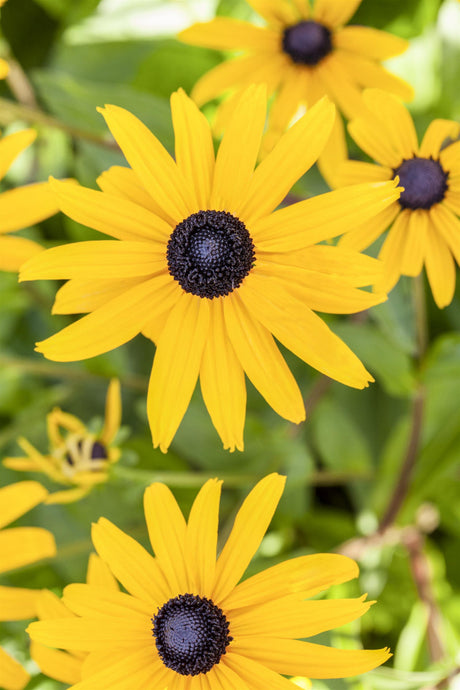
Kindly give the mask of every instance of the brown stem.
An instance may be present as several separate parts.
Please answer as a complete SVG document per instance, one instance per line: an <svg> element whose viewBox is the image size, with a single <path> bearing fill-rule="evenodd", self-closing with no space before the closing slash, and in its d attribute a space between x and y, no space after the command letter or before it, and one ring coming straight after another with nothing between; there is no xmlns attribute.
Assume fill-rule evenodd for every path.
<svg viewBox="0 0 460 690"><path fill-rule="evenodd" d="M425 391L421 387L416 394L414 400L412 414L412 424L411 431L406 453L394 492L392 496L389 504L381 520L378 531L382 533L395 521L407 495L410 486L410 482L416 461L420 444L422 430L424 406L425 402Z"/></svg>
<svg viewBox="0 0 460 690"><path fill-rule="evenodd" d="M419 598L426 606L428 611L427 634L428 649L432 662L439 662L445 658L445 649L442 641L441 628L441 617L435 599L432 586L430 565L423 549L425 538L416 528L404 529L403 535L403 542L408 552L413 579L416 586Z"/></svg>

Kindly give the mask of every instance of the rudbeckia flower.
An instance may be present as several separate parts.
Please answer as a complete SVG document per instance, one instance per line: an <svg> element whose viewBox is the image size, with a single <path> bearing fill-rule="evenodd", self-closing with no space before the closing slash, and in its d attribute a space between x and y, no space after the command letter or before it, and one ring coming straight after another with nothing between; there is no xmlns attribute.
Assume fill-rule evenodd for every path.
<svg viewBox="0 0 460 690"><path fill-rule="evenodd" d="M195 104L181 91L172 95L171 104L176 137L176 162L149 131L132 113L112 105L101 111L132 168L113 167L99 178L100 192L73 185L54 182L62 210L75 220L117 239L106 241L88 241L53 248L31 259L22 269L21 279L70 279L58 294L54 309L58 313L92 312L36 346L49 359L60 361L84 360L120 346L141 332L157 344L146 404L154 445L166 451L188 406L199 376L205 404L226 448L242 448L246 398L244 372L276 412L297 424L306 417L301 393L272 336L312 366L338 381L362 389L372 378L359 360L314 312L349 313L363 310L386 298L356 288L374 283L379 274L379 261L318 243L340 234L369 219L400 196L394 182L364 185L325 194L273 212L299 177L314 163L329 137L334 117L334 106L324 98L286 133L268 157L254 170L265 122L266 94L260 85L242 92L215 158L210 126Z"/></svg>
<svg viewBox="0 0 460 690"><path fill-rule="evenodd" d="M31 184L5 191L0 194L0 270L11 271L17 271L23 262L42 251L42 247L35 242L23 237L11 236L6 234L35 224L55 214L59 209L54 195L50 192L49 182ZM35 140L36 134L35 130L28 129L11 134L0 139L0 180L4 177L15 158ZM0 74L2 68L0 63Z"/></svg>
<svg viewBox="0 0 460 690"><path fill-rule="evenodd" d="M81 680L83 663L88 653L75 650L63 651L52 649L32 640L30 647L30 654L32 658L44 674L60 682L71 685ZM58 596L49 590L42 590L37 599L37 616L39 620L64 619L62 618L72 619L76 617L64 604ZM103 588L110 592L119 592L118 584L105 562L95 554L91 554L89 558L86 581L91 587Z"/></svg>
<svg viewBox="0 0 460 690"><path fill-rule="evenodd" d="M107 394L104 426L100 434L92 433L80 419L56 407L47 417L47 425L50 448L48 455L43 455L30 443L24 438L19 438L18 443L27 456L23 457L10 457L4 459L3 464L10 469L31 472L42 472L55 482L76 487L53 493L48 496L45 503L69 503L80 499L88 494L95 485L107 481L111 464L118 461L120 456L120 449L111 445L119 429L121 420L121 406L120 385L118 380L114 379L110 382Z"/></svg>
<svg viewBox="0 0 460 690"><path fill-rule="evenodd" d="M341 184L398 179L404 189L400 198L368 222L356 228L342 237L339 244L344 249L361 251L371 245L386 229L390 228L378 256L384 262L384 275L377 288L389 292L402 275L417 276L425 265L434 299L439 309L450 304L455 290L456 274L455 262L460 263L460 142L451 143L460 135L460 126L457 122L439 119L431 122L419 147L416 131L411 117L404 105L396 98L379 90L370 89L363 94L368 111L349 124L349 132L356 142L376 163L350 161L341 165L336 181Z"/></svg>
<svg viewBox="0 0 460 690"><path fill-rule="evenodd" d="M0 488L0 574L33 563L42 559L55 556L56 550L54 538L49 531L38 527L16 527L3 529L8 525L26 513L45 499L47 495L47 490L35 481L25 481ZM31 618L36 615L36 604L39 591L29 589L0 586L0 621L10 621ZM28 683L29 674L0 647L0 687L6 690L21 690Z"/></svg>
<svg viewBox="0 0 460 690"><path fill-rule="evenodd" d="M390 73L381 65L381 61L404 52L408 45L407 41L386 32L363 26L346 25L360 4L362 0L316 0L311 8L308 0L247 0L248 4L264 19L267 25L259 26L227 17L218 17L209 22L195 24L179 34L179 39L187 43L220 50L240 51L238 56L219 65L203 76L195 85L192 96L200 106L222 94L252 83L265 83L274 98L264 149L269 151L302 106L311 106L327 93L345 117L350 118L360 113L363 107L361 96L362 88L373 86L388 90L406 100L412 100L413 89L404 81ZM342 119L337 117L330 143L319 158L321 170L328 180L332 178L337 162L347 156ZM228 108L225 103L221 106L217 127L229 117Z"/></svg>
<svg viewBox="0 0 460 690"><path fill-rule="evenodd" d="M215 479L207 481L195 498L187 524L171 492L164 484L156 483L146 489L144 503L146 520L154 558L143 547L103 517L93 527L93 541L97 552L126 590L122 593L82 584L69 585L64 591L63 601L79 618L34 622L27 628L32 639L48 646L90 652L83 666L83 680L73 686L73 690L97 690L108 687L118 690L157 688L198 690L214 688L229 690L234 688L292 690L293 685L283 674L320 678L348 677L367 671L385 662L389 656L388 650L340 650L300 640L359 618L371 605L363 599L311 600L312 596L334 584L347 581L357 576L359 567L346 556L322 554L299 557L272 567L238 584L267 529L284 488L285 478L272 473L259 482L246 498L235 519L234 527L216 561L218 516L221 482Z"/></svg>

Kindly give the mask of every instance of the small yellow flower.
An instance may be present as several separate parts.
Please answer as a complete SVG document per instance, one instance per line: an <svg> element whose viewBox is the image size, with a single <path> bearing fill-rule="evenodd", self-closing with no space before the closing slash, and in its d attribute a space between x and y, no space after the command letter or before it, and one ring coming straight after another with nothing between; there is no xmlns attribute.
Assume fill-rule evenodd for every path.
<svg viewBox="0 0 460 690"><path fill-rule="evenodd" d="M88 654L77 650L61 651L49 648L37 642L32 641L30 647L30 654L32 658L44 674L60 682L71 685L81 680L83 664ZM42 590L37 599L37 617L41 620L61 619L66 618L71 619L76 617L74 613L64 605L61 599L49 590ZM118 584L105 562L95 554L91 554L89 559L86 582L93 587L101 587L110 592L119 592Z"/></svg>
<svg viewBox="0 0 460 690"><path fill-rule="evenodd" d="M312 9L308 0L247 0L248 4L266 21L266 26L257 26L231 18L218 17L208 23L197 23L179 34L179 38L184 42L216 49L240 51L240 55L219 65L203 76L194 87L192 97L201 105L222 94L253 82L266 84L275 97L270 116L269 127L264 144L265 151L270 149L295 116L300 107L311 106L326 94L348 119L363 111L361 92L364 87L380 87L410 101L414 95L407 83L390 73L381 65L381 61L404 52L408 45L407 41L385 32L368 27L355 25L345 26L363 0L315 0ZM331 178L338 161L346 157L344 130L341 117L337 117L330 142L320 157L319 162L326 179ZM220 107L219 121L227 122L228 107L225 103Z"/></svg>
<svg viewBox="0 0 460 690"><path fill-rule="evenodd" d="M366 113L349 124L350 133L357 143L376 163L349 161L341 165L336 182L341 185L398 179L404 190L399 199L369 221L343 236L339 242L339 247L360 251L368 247L390 226L389 231L378 256L384 263L383 280L375 285L377 290L390 291L402 275L417 276L425 266L435 302L440 309L450 304L455 290L456 274L455 262L460 263L460 141L454 141L460 135L460 123L439 119L431 122L419 147L413 120L408 111L396 97L376 89L365 91Z"/></svg>
<svg viewBox="0 0 460 690"><path fill-rule="evenodd" d="M49 531L38 527L23 527L3 528L26 513L45 499L48 493L45 488L35 481L25 481L0 488L0 574L33 563L42 559L55 556L56 550L54 538ZM37 609L37 601L40 591L28 589L0 586L0 621L20 620L35 617ZM6 690L22 690L29 680L29 674L0 647L0 687Z"/></svg>
<svg viewBox="0 0 460 690"><path fill-rule="evenodd" d="M37 243L22 237L10 236L6 234L35 224L55 214L58 210L58 205L48 182L30 184L0 193L0 270L11 271L17 271L26 260L42 251L42 247ZM35 130L28 129L11 134L0 139L0 180L4 177L15 158L35 140L36 134ZM0 79L2 65L0 61Z"/></svg>
<svg viewBox="0 0 460 690"><path fill-rule="evenodd" d="M142 332L157 344L146 405L154 444L166 452L185 412L199 377L206 408L227 449L242 449L246 402L245 374L278 414L298 424L306 417L302 395L271 334L304 361L332 378L361 389L372 379L359 360L315 312L356 313L387 298L356 288L373 284L380 273L379 261L320 244L370 218L400 196L395 183L373 184L326 194L274 211L300 176L314 163L329 137L336 108L324 97L284 135L270 154L255 168L266 118L266 88L253 86L242 92L215 157L210 125L194 103L182 91L172 94L171 102L176 141L175 161L148 129L125 109L110 105L101 111L132 168L113 167L98 179L102 193L74 185L54 183L63 211L75 220L116 239L75 243L53 248L31 259L22 269L21 280L69 279L57 295L55 313L91 313L37 345L37 350L55 361L82 360L116 348Z"/></svg>
<svg viewBox="0 0 460 690"><path fill-rule="evenodd" d="M108 479L110 465L118 461L121 449L110 445L118 432L121 420L121 404L120 385L118 380L114 379L109 384L106 400L105 421L101 434L91 433L81 420L57 408L48 415L47 422L50 450L48 455L43 455L23 437L17 441L27 457L7 457L2 463L10 469L32 472L42 472L55 481L59 483L78 487L53 493L48 496L45 503L66 503L75 501L87 495L95 485L104 482Z"/></svg>
<svg viewBox="0 0 460 690"><path fill-rule="evenodd" d="M310 598L332 585L348 581L358 575L357 564L346 556L322 554L305 556L286 561L259 573L238 584L262 540L284 489L285 478L272 473L259 482L250 493L236 516L233 528L217 560L216 555L221 482L215 479L206 482L196 497L186 522L170 490L158 482L147 488L144 500L145 514L154 558L138 543L103 517L93 527L93 542L98 553L128 593L123 593L83 584L72 584L64 590L64 603L78 617L34 622L27 628L32 639L46 646L88 652L82 681L71 687L75 690L115 687L120 690L164 689L199 690L215 688L233 688L293 690L293 685L284 675L329 678L355 676L384 663L390 656L388 649L372 650L340 650L301 640L360 618L372 604L364 599L320 600Z"/></svg>

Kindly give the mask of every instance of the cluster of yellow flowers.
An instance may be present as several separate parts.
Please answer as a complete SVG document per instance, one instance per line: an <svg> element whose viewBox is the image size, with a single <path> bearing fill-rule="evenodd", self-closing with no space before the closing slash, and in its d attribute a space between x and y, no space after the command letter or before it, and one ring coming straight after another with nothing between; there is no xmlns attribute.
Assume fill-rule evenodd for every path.
<svg viewBox="0 0 460 690"><path fill-rule="evenodd" d="M417 276L425 266L436 304L441 308L451 303L460 255L460 124L445 120L433 120L419 145L412 119L402 101L412 98L412 88L381 66L381 61L406 50L406 41L370 27L347 25L361 0L292 0L247 0L266 25L221 18L186 29L179 37L187 43L240 52L201 78L189 98L181 89L170 97L175 140L174 158L135 116L114 104L99 109L130 167L114 166L100 175L98 192L69 181L49 181L3 192L0 197L0 268L20 272L20 280L55 279L67 281L56 295L53 313L86 315L40 343L35 349L59 363L91 358L122 345L141 333L157 345L146 403L153 444L166 452L183 418L198 380L209 415L226 449L242 451L246 404L245 374L276 413L296 424L305 420L304 398L274 339L325 376L359 389L374 380L356 356L316 313L353 314L382 303L402 275ZM168 488L154 483L145 493L145 513L155 558L106 519L95 524L92 538L100 560L93 558L87 583L68 586L62 602L52 595L1 589L2 613L9 620L38 615L42 620L30 626L33 656L44 672L81 690L152 688L175 690L292 689L282 674L319 678L344 677L371 669L387 660L389 651L340 651L299 640L360 617L371 605L363 599L315 601L310 597L329 586L357 576L357 565L343 556L321 555L292 559L238 584L264 535L283 490L284 478L270 474L251 491L217 560L216 551L220 481L209 480L198 493L187 523ZM94 436L78 418L56 409L48 417L50 452L44 456L25 439L19 440L26 457L5 459L11 469L41 472L69 488L50 495L35 482L23 482L1 489L0 527L42 502L67 502L83 497L96 483L104 481L121 452L113 443L121 421L120 383L112 380L107 397L105 426ZM33 241L7 235L60 211L110 239L76 242L44 250ZM0 533L1 572L55 552L51 535L32 528L11 528ZM332 191L288 205L282 204L295 182L317 162ZM25 129L0 140L0 176L4 176L16 156L34 140L35 132ZM8 690L20 690L28 680L27 673L1 651L0 685ZM374 163L347 160L344 117L351 137ZM198 106L223 95L213 128ZM388 229L377 259L361 253ZM222 134L216 155L212 133Z"/></svg>

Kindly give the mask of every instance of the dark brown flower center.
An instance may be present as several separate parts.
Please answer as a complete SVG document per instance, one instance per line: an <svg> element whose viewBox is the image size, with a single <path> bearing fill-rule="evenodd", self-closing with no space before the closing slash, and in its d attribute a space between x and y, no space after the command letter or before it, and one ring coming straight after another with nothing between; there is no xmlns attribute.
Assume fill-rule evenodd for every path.
<svg viewBox="0 0 460 690"><path fill-rule="evenodd" d="M414 210L419 209L429 210L434 204L442 201L448 187L447 183L448 173L445 172L439 162L430 158L426 158L412 157L414 158L404 160L399 167L394 169L394 174L399 176L401 186L405 188L400 197L399 202L402 207Z"/></svg>
<svg viewBox="0 0 460 690"><path fill-rule="evenodd" d="M208 210L195 213L191 215L176 226L170 237L167 248L168 271L186 292L211 299L229 294L238 287L253 267L255 258L254 247L251 237L243 222L228 212Z"/></svg>
<svg viewBox="0 0 460 690"><path fill-rule="evenodd" d="M213 666L219 662L233 638L229 634L229 624L222 610L209 599L187 593L171 599L161 607L153 618L153 634L158 653L165 666L179 674L193 676L210 671Z"/></svg>
<svg viewBox="0 0 460 690"><path fill-rule="evenodd" d="M332 51L332 45L331 32L327 27L320 23L314 21L308 20L286 28L283 35L282 44L284 52L289 55L294 62L307 65L316 65L327 55Z"/></svg>

